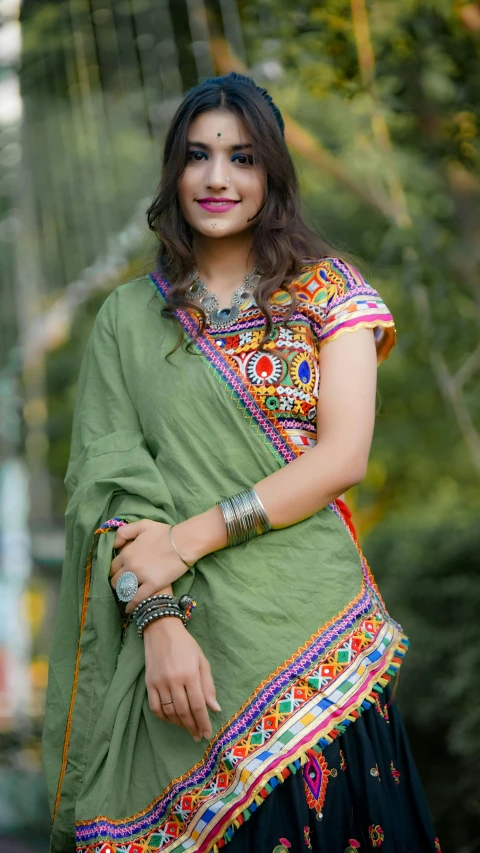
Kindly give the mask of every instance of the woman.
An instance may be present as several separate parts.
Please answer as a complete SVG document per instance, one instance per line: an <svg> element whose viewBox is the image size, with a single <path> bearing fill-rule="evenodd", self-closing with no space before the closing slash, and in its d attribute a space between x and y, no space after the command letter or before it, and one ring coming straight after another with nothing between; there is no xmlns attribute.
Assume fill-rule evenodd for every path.
<svg viewBox="0 0 480 853"><path fill-rule="evenodd" d="M416 853L439 850L389 686L408 644L400 626L389 616L357 542L346 507L337 497L365 476L374 423L377 363L387 356L396 339L393 318L379 296L350 264L333 256L301 219L295 173L283 136L283 119L267 93L246 77L234 74L205 81L186 95L166 136L161 188L147 215L160 240L159 272L121 285L103 303L86 349L79 382L68 472L67 551L50 665L43 757L53 812L52 852L218 851L229 842L229 851L315 850L327 853L372 849Z"/></svg>

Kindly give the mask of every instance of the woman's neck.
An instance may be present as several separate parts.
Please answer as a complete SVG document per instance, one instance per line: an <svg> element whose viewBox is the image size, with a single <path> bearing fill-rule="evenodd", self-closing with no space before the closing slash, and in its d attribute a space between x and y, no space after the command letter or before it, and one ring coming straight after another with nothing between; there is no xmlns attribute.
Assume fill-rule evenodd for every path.
<svg viewBox="0 0 480 853"><path fill-rule="evenodd" d="M220 296L229 297L242 281L246 274L252 271L255 261L254 253L252 249L252 235L248 233L230 237L211 239L207 238L202 235L195 235L193 243L193 249L200 276L206 283L208 288Z"/></svg>

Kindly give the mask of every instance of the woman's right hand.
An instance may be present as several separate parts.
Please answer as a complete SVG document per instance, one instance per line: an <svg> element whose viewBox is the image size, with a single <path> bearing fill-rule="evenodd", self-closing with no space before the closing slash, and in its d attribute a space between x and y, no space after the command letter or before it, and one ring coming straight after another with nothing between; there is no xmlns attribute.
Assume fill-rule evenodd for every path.
<svg viewBox="0 0 480 853"><path fill-rule="evenodd" d="M212 732L207 706L216 712L221 710L215 695L215 688L208 661L197 643L184 626L180 619L172 616L155 620L144 629L143 636L145 649L146 683L150 708L155 715L164 721L172 723L188 730L197 743L204 737L210 740Z"/></svg>

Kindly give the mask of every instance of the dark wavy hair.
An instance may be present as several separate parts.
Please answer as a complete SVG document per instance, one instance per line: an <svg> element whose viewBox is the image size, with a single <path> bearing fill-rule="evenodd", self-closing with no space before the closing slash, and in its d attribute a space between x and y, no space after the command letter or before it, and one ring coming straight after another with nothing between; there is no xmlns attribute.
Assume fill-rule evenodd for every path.
<svg viewBox="0 0 480 853"><path fill-rule="evenodd" d="M203 333L206 322L205 312L187 298L188 277L195 265L192 230L182 214L177 193L178 182L187 164L189 126L193 119L204 112L217 109L227 109L237 116L252 137L254 161L265 169L267 190L263 205L251 221L253 225L253 248L262 276L255 294L256 302L266 318L266 329L260 344L261 350L270 337L274 326L269 296L279 288L290 293L290 303L281 318L284 324L296 309L296 292L290 292L288 286L310 263L332 254L332 247L306 225L301 215L298 183L294 166L284 139L284 123L280 112L265 89L258 87L251 77L232 72L227 75L207 79L189 91L175 113L165 139L161 184L147 214L149 228L157 234L160 244L156 260L159 272L169 281L170 288L162 314L178 321L173 314L179 308L194 311L199 318L199 328L194 340ZM179 322L181 331L173 353L185 337Z"/></svg>

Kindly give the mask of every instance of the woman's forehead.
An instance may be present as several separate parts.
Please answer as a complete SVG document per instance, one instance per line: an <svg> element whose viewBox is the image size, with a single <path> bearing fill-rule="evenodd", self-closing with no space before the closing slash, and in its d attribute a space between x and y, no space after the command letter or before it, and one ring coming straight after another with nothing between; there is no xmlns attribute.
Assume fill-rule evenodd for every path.
<svg viewBox="0 0 480 853"><path fill-rule="evenodd" d="M226 109L215 109L202 113L194 118L190 124L188 136L190 140L198 138L205 142L210 142L215 141L220 143L231 144L247 143L252 141L251 136L238 116Z"/></svg>

